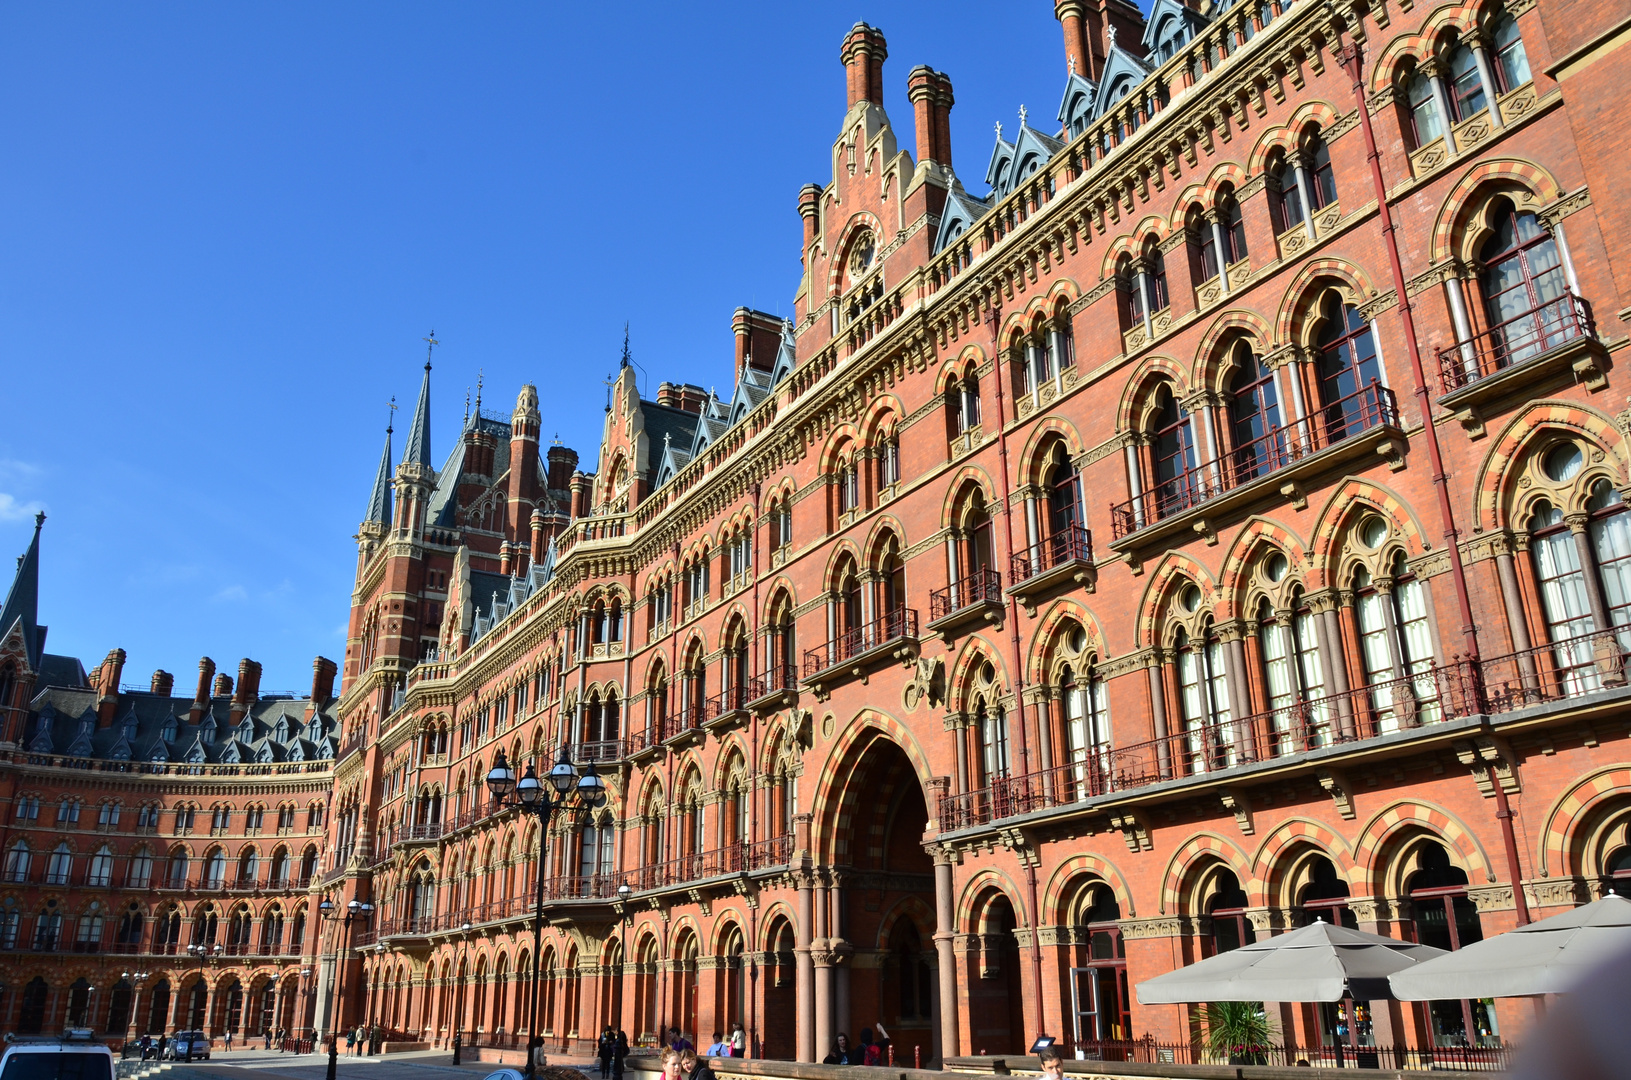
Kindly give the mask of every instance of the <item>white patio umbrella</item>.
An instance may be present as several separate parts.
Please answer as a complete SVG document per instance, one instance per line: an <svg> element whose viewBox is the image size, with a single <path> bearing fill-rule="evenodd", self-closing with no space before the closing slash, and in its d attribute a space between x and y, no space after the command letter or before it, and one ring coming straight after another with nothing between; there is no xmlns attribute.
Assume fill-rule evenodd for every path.
<svg viewBox="0 0 1631 1080"><path fill-rule="evenodd" d="M1186 1004L1230 1001L1329 1002L1351 997L1360 1001L1389 999L1388 975L1447 953L1439 950L1319 921L1291 932L1258 941L1137 984L1136 991L1140 1004Z"/></svg>
<svg viewBox="0 0 1631 1080"><path fill-rule="evenodd" d="M1604 957L1631 948L1631 900L1612 894L1584 906L1475 943L1388 977L1395 998L1406 1001L1469 999L1539 995L1565 992Z"/></svg>

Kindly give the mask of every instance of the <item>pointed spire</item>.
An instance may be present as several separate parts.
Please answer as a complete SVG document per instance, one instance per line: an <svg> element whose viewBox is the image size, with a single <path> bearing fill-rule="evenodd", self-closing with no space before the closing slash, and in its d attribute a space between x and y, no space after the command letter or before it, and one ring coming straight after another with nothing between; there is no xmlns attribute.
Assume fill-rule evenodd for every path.
<svg viewBox="0 0 1631 1080"><path fill-rule="evenodd" d="M392 520L391 471L393 423L388 422L383 452L372 489L365 521L378 523L388 528ZM390 407L393 412L396 408L393 396Z"/></svg>
<svg viewBox="0 0 1631 1080"><path fill-rule="evenodd" d="M406 445L403 464L413 463L430 468L430 407L429 403L431 363L427 352L427 361L424 367L424 375L412 423ZM433 350L436 343L433 332L425 339Z"/></svg>
<svg viewBox="0 0 1631 1080"><path fill-rule="evenodd" d="M39 511L35 518L35 531L27 551L18 561L17 572L4 604L0 609L0 641L4 640L19 622L30 667L38 671L40 659L41 645L37 619L39 580L39 542L45 514Z"/></svg>

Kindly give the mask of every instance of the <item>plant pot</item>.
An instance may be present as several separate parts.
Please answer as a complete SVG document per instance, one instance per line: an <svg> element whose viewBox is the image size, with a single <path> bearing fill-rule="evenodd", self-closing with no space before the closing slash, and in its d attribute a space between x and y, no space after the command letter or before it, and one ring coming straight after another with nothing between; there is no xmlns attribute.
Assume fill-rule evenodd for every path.
<svg viewBox="0 0 1631 1080"><path fill-rule="evenodd" d="M1264 1065L1268 1064L1266 1052L1245 1052L1247 1053L1230 1054L1228 1061L1228 1065Z"/></svg>

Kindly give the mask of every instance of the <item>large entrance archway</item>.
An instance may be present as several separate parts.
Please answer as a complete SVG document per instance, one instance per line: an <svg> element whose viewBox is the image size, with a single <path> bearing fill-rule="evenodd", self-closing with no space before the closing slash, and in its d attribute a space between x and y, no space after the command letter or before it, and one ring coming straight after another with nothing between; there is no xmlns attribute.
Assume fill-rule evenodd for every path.
<svg viewBox="0 0 1631 1080"><path fill-rule="evenodd" d="M828 981L831 995L831 1031L816 1030L816 1057L819 1061L833 1049L832 1040L842 1031L854 1048L878 1021L887 1029L899 1061L911 1061L916 1048L926 1063L938 1057L937 1033L940 1008L934 942L934 863L921 844L929 818L922 781L905 749L879 728L869 726L858 731L835 765L831 794L818 815L816 846L830 872L825 893L831 974L823 981L818 965L817 994ZM815 936L821 936L820 895Z"/></svg>

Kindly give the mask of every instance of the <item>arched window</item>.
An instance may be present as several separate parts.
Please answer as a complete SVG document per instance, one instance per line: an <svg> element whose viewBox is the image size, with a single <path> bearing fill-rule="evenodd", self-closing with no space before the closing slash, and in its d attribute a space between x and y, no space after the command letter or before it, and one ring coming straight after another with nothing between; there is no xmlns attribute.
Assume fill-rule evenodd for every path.
<svg viewBox="0 0 1631 1080"><path fill-rule="evenodd" d="M182 940L181 917L179 909L173 906L160 910L155 920L155 929L154 940L164 954L173 954L179 951Z"/></svg>
<svg viewBox="0 0 1631 1080"><path fill-rule="evenodd" d="M1186 508L1203 496L1201 481L1195 474L1195 458L1191 417L1179 405L1170 388L1163 385L1158 391L1157 406L1152 418L1151 452L1154 475L1155 506L1149 509L1151 519L1159 519Z"/></svg>
<svg viewBox="0 0 1631 1080"><path fill-rule="evenodd" d="M289 885L289 853L287 849L279 847L273 856L270 873L270 887L274 889L280 889Z"/></svg>
<svg viewBox="0 0 1631 1080"><path fill-rule="evenodd" d="M32 853L26 841L19 840L7 850L4 872L4 880L8 883L27 883L32 863Z"/></svg>
<svg viewBox="0 0 1631 1080"><path fill-rule="evenodd" d="M1085 941L1085 955L1073 970L1075 1009L1075 1035L1078 1045L1088 1040L1123 1040L1130 1037L1130 982L1128 978L1125 950L1120 927L1121 912L1113 891L1105 883L1095 883L1087 887L1076 920Z"/></svg>
<svg viewBox="0 0 1631 1080"><path fill-rule="evenodd" d="M97 952L101 950L105 926L105 918L96 905L92 905L92 909L79 917L73 949L78 952Z"/></svg>
<svg viewBox="0 0 1631 1080"><path fill-rule="evenodd" d="M1416 943L1453 951L1482 940L1481 923L1477 908L1467 895L1467 874L1452 863L1443 845L1435 840L1424 841L1415 852L1416 870L1406 879L1405 890L1410 902L1412 935ZM1429 1004L1435 1046L1500 1045L1493 1001L1436 1001Z"/></svg>
<svg viewBox="0 0 1631 1080"><path fill-rule="evenodd" d="M1278 468L1288 460L1277 390L1276 375L1245 341L1241 339L1231 350L1232 373L1228 393L1228 411L1232 446L1229 461L1232 483L1241 484Z"/></svg>
<svg viewBox="0 0 1631 1080"><path fill-rule="evenodd" d="M1065 444L1058 440L1050 450L1041 471L1041 482L1046 493L1047 525L1049 534L1056 537L1083 523L1079 477L1074 464L1070 459Z"/></svg>
<svg viewBox="0 0 1631 1080"><path fill-rule="evenodd" d="M1240 205L1231 188L1226 188L1219 193L1216 205L1210 213L1199 214L1197 209L1190 212L1199 217L1190 225L1200 236L1200 280L1205 281L1217 276L1247 255L1246 238ZM1227 281L1223 285L1227 292Z"/></svg>
<svg viewBox="0 0 1631 1080"><path fill-rule="evenodd" d="M65 885L70 882L72 863L72 852L67 842L61 842L53 850L48 861L45 880L46 884Z"/></svg>
<svg viewBox="0 0 1631 1080"><path fill-rule="evenodd" d="M906 587L904 565L898 538L890 534L879 552L875 569L878 609L881 619L885 621L887 636L894 636L904 632L904 610L906 602Z"/></svg>
<svg viewBox="0 0 1631 1080"><path fill-rule="evenodd" d="M609 824L592 823L584 826L580 834L578 866L580 874L587 878L598 876L610 876L614 871L615 847L615 832Z"/></svg>
<svg viewBox="0 0 1631 1080"><path fill-rule="evenodd" d="M877 463L877 482L880 490L887 489L898 483L901 477L900 465L899 439L892 422L879 435L875 456Z"/></svg>
<svg viewBox="0 0 1631 1080"><path fill-rule="evenodd" d="M1441 714L1433 672L1434 654L1425 586L1414 573L1408 570L1401 551L1392 567L1392 580L1379 585L1362 566L1354 572L1355 610L1366 684L1371 687L1374 730L1361 733L1368 735L1437 720Z"/></svg>
<svg viewBox="0 0 1631 1080"><path fill-rule="evenodd" d="M999 703L986 701L982 698L975 708L974 723L980 744L982 773L982 786L989 786L1009 776L1011 769L1011 755L1007 715Z"/></svg>
<svg viewBox="0 0 1631 1080"><path fill-rule="evenodd" d="M840 513L851 513L859 507L860 499L857 466L853 457L846 457L839 463L837 480L838 488L838 508Z"/></svg>
<svg viewBox="0 0 1631 1080"><path fill-rule="evenodd" d="M188 882L189 860L187 852L183 849L177 848L172 853L168 861L166 877L166 887L172 889L182 889L187 887Z"/></svg>
<svg viewBox="0 0 1631 1080"><path fill-rule="evenodd" d="M1271 207L1275 212L1277 232L1285 232L1304 223L1306 215L1300 182L1300 167L1293 154L1282 154L1268 168Z"/></svg>
<svg viewBox="0 0 1631 1080"><path fill-rule="evenodd" d="M1489 217L1492 233L1480 248L1480 282L1490 326L1495 365L1498 369L1539 355L1579 334L1573 308L1567 301L1568 288L1556 240L1540 224L1534 213L1519 213L1508 199L1500 198L1492 205Z"/></svg>
<svg viewBox="0 0 1631 1080"><path fill-rule="evenodd" d="M1446 51L1444 60L1449 79L1449 98L1451 113L1455 123L1463 122L1489 106L1477 60L1471 47L1462 40L1455 40Z"/></svg>
<svg viewBox="0 0 1631 1080"><path fill-rule="evenodd" d="M1495 52L1495 75L1500 93L1505 94L1531 80L1531 75L1524 46L1514 17L1507 13L1503 13L1490 23L1487 33Z"/></svg>
<svg viewBox="0 0 1631 1080"><path fill-rule="evenodd" d="M1610 853L1603 863L1603 887L1605 894L1610 893L1631 899L1631 847L1622 846Z"/></svg>
<svg viewBox="0 0 1631 1080"><path fill-rule="evenodd" d="M1325 443L1334 442L1372 426L1379 421L1381 368L1369 324L1353 306L1343 302L1339 294L1332 290L1323 297L1320 309L1321 320L1316 338L1316 370L1323 417Z"/></svg>
<svg viewBox="0 0 1631 1080"><path fill-rule="evenodd" d="M1337 202L1338 196L1328 144L1319 133L1315 132L1305 142L1304 151L1309 179L1311 211L1321 209Z"/></svg>
<svg viewBox="0 0 1631 1080"><path fill-rule="evenodd" d="M1264 696L1270 713L1270 732L1276 754L1289 754L1328 745L1331 740L1331 705L1324 700L1328 692L1318 641L1317 615L1308 608L1299 593L1293 593L1291 611L1275 611L1266 598L1261 605L1258 621L1259 651L1262 659ZM1277 565L1285 564L1283 554L1269 557Z"/></svg>
<svg viewBox="0 0 1631 1080"><path fill-rule="evenodd" d="M41 910L35 919L34 950L41 952L56 951L61 940L63 915L55 908L56 901L50 901L47 907Z"/></svg>
<svg viewBox="0 0 1631 1080"><path fill-rule="evenodd" d="M923 951L920 934L910 918L903 916L897 919L890 931L890 972L896 985L898 1005L898 1018L903 1024L915 1021L926 1023L933 1017L933 971Z"/></svg>
<svg viewBox="0 0 1631 1080"><path fill-rule="evenodd" d="M284 917L280 908L274 905L262 920L260 951L264 955L277 955L282 952L284 932Z"/></svg>
<svg viewBox="0 0 1631 1080"><path fill-rule="evenodd" d="M218 927L218 916L212 904L205 904L194 917L192 932L192 944L207 945L216 944Z"/></svg>
<svg viewBox="0 0 1631 1080"><path fill-rule="evenodd" d="M1061 670L1060 689L1066 759L1069 763L1078 799L1104 792L1111 772L1110 752L1111 734L1106 683L1090 659L1087 663L1064 665Z"/></svg>
<svg viewBox="0 0 1631 1080"><path fill-rule="evenodd" d="M259 883L260 857L258 851L252 847L241 853L238 863L237 874L237 887L256 887Z"/></svg>
<svg viewBox="0 0 1631 1080"><path fill-rule="evenodd" d="M1235 764L1235 750L1232 733L1221 729L1231 720L1231 709L1224 655L1225 647L1208 626L1205 638L1191 639L1186 631L1180 630L1174 642L1182 723L1186 736L1184 742L1189 771L1198 773Z"/></svg>
<svg viewBox="0 0 1631 1080"><path fill-rule="evenodd" d="M840 633L858 631L863 624L861 581L853 563L846 560L837 576L838 613L839 617L838 628Z"/></svg>
<svg viewBox="0 0 1631 1080"><path fill-rule="evenodd" d="M795 628L791 599L783 593L773 605L768 627L768 651L770 670L770 683L767 689L790 689L796 677L797 659Z"/></svg>
<svg viewBox="0 0 1631 1080"><path fill-rule="evenodd" d="M1319 921L1342 925L1350 929L1358 929L1357 918L1349 907L1350 889L1329 858L1320 854L1312 857L1304 871L1306 879L1296 893L1297 911L1295 917L1299 925L1306 925Z"/></svg>
<svg viewBox="0 0 1631 1080"><path fill-rule="evenodd" d="M90 886L106 887L111 884L113 869L114 858L112 850L108 845L101 845L92 856L85 883Z"/></svg>
<svg viewBox="0 0 1631 1080"><path fill-rule="evenodd" d="M1409 65L1400 74L1400 86L1408 112L1413 148L1420 149L1444 135L1444 126L1439 109L1436 90L1433 79L1417 65Z"/></svg>
<svg viewBox="0 0 1631 1080"><path fill-rule="evenodd" d="M1230 951L1255 942L1255 929L1246 915L1247 897L1234 872L1224 867L1214 871L1206 883L1204 909L1211 922L1211 947L1214 955Z"/></svg>
<svg viewBox="0 0 1631 1080"><path fill-rule="evenodd" d="M139 905L133 902L121 917L116 930L116 944L125 945L137 945L142 944L145 920Z"/></svg>

